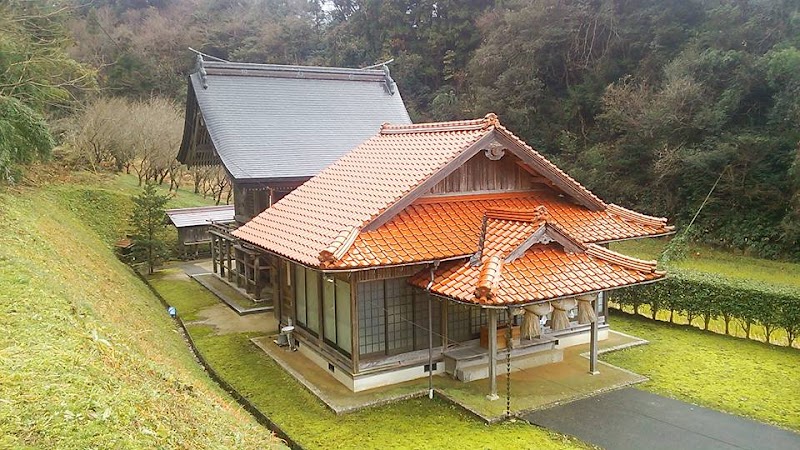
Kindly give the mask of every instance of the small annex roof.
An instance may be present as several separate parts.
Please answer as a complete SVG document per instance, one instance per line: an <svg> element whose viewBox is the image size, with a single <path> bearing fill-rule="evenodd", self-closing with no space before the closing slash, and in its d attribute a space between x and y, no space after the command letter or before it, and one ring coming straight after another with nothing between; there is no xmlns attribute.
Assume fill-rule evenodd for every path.
<svg viewBox="0 0 800 450"><path fill-rule="evenodd" d="M490 307L520 306L625 286L655 281L665 276L664 272L656 271L656 261L644 261L622 255L594 244L585 245L569 236L550 218L546 208L542 206L532 210L486 210L478 250L467 260L445 262L432 272L422 271L410 279L410 283L440 296L464 303Z"/></svg>
<svg viewBox="0 0 800 450"><path fill-rule="evenodd" d="M384 125L377 136L372 137L250 221L232 233L240 239L303 264L332 270L419 262L458 257L473 252L484 209L496 201L495 207L504 207L508 201L522 209L544 204L565 217L564 222L589 243L669 233L673 228L666 225L666 219L654 218L606 204L503 127L492 113L484 118L474 120L408 125ZM464 203L442 201L429 207L422 197L439 181L480 151L494 152L500 144L500 157L506 149L518 156L527 168L546 178L565 193L565 197L539 198L532 192L529 198L461 199Z"/></svg>
<svg viewBox="0 0 800 450"><path fill-rule="evenodd" d="M400 94L387 69L360 69L203 61L200 57L198 70L190 76L184 135L177 160L189 165L206 164L195 152L200 128L206 128L219 159L233 179L251 181L306 179L314 175L369 137L385 122L407 124L411 122ZM200 119L194 120L199 106Z"/></svg>
<svg viewBox="0 0 800 450"><path fill-rule="evenodd" d="M219 206L211 206L171 209L166 211L169 221L177 228L183 228L197 226L208 225L212 223L230 223L234 222L234 205L221 205Z"/></svg>

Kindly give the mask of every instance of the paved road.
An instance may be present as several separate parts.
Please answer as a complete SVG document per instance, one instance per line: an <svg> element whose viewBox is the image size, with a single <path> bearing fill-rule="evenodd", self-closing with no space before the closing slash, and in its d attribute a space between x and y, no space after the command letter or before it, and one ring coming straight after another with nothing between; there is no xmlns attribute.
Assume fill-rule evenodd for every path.
<svg viewBox="0 0 800 450"><path fill-rule="evenodd" d="M670 399L633 388L628 388L528 414L524 418L534 424L577 437L585 441L611 450L690 449L714 450L749 449L758 450L779 449L800 450L800 434L763 424L755 421Z"/></svg>

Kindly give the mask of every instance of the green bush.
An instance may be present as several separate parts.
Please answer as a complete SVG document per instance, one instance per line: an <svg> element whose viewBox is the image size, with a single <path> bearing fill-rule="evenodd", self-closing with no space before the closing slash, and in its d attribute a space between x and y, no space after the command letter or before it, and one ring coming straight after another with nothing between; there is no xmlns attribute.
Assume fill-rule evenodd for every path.
<svg viewBox="0 0 800 450"><path fill-rule="evenodd" d="M652 318L660 311L670 311L670 322L676 313L685 315L690 323L697 318L702 318L705 330L709 328L709 321L721 318L725 324L725 331L728 335L731 322L735 320L741 323L749 339L751 325L756 324L764 327L767 343L774 331L780 328L786 331L789 347L800 334L800 291L787 287L763 284L758 282L729 279L705 273L682 271L672 271L669 277L658 283L622 289L614 293L612 300L622 306L630 306L638 315L640 306L645 305L650 307Z"/></svg>

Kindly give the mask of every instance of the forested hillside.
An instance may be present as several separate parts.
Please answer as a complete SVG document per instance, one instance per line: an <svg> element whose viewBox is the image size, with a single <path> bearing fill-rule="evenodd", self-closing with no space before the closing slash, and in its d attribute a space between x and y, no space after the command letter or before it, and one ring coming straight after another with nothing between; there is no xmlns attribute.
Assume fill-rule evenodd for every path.
<svg viewBox="0 0 800 450"><path fill-rule="evenodd" d="M494 110L505 124L607 200L688 223L714 185L714 191L692 230L696 239L718 245L749 250L763 256L800 258L800 4L790 0L443 0L437 1L299 0L62 0L55 5L41 1L42 8L62 8L57 23L63 34L57 44L76 65L96 76L99 95L125 97L131 101L150 101L154 95L180 102L185 95L185 77L195 63L188 46L226 60L276 63L363 66L394 59L390 67L415 121L478 117ZM4 28L0 35L0 73L12 71L6 55L12 51ZM15 96L0 74L0 100ZM79 108L98 94L84 94L72 108ZM32 2L9 1L3 13ZM52 106L44 105L40 113L52 116Z"/></svg>

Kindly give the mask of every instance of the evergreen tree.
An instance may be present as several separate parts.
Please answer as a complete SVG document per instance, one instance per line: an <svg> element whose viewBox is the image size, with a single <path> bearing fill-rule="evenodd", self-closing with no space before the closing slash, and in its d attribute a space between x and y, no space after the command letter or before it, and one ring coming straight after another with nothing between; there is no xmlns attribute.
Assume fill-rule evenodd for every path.
<svg viewBox="0 0 800 450"><path fill-rule="evenodd" d="M19 177L19 170L18 165L30 163L39 158L44 158L48 156L53 146L53 140L43 117L16 99L0 95L0 182L12 182Z"/></svg>
<svg viewBox="0 0 800 450"><path fill-rule="evenodd" d="M168 195L159 194L153 184L147 183L140 195L134 197L134 208L130 221L133 232L132 240L133 244L133 250L132 255L135 261L146 261L148 268L148 274L153 274L155 266L161 262L167 255L167 247L164 241L165 219L165 207L169 199Z"/></svg>
<svg viewBox="0 0 800 450"><path fill-rule="evenodd" d="M95 84L94 72L71 58L66 50L70 45L64 24L67 20L66 7L42 0L8 0L0 2L0 182L12 182L20 177L20 166L48 157L55 143L46 120L72 110L80 93L91 89Z"/></svg>

